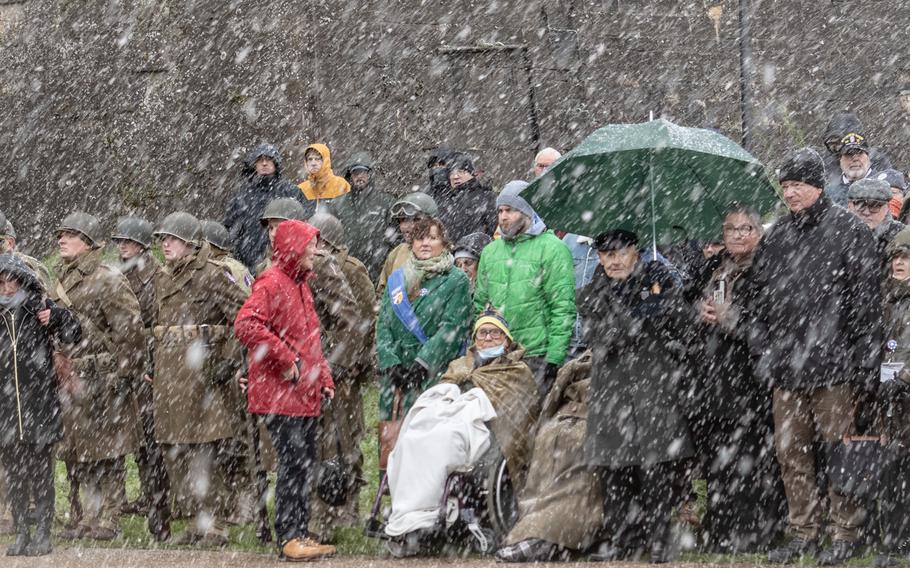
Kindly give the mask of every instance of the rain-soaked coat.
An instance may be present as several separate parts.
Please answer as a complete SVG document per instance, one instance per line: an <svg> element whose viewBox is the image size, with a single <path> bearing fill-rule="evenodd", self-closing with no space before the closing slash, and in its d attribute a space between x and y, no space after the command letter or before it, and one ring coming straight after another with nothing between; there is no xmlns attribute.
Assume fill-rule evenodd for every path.
<svg viewBox="0 0 910 568"><path fill-rule="evenodd" d="M905 383L903 396L886 398L880 401L884 408L890 407L891 412L885 412L885 425L887 434L906 448L910 448L910 396L906 396L910 389L910 280L900 281L889 277L883 286L885 306L886 341L894 341L893 347L886 356L886 360L896 363L904 363L905 367L897 374L897 379Z"/></svg>
<svg viewBox="0 0 910 568"><path fill-rule="evenodd" d="M534 425L539 413L539 394L531 370L522 360L524 349L515 344L509 352L482 366L477 366L475 360L475 348L471 347L465 356L452 361L440 379L440 383L454 383L464 392L476 386L485 392L498 416L487 424L498 443L507 462L510 474L516 488L519 492L523 486L527 466L529 462Z"/></svg>
<svg viewBox="0 0 910 568"><path fill-rule="evenodd" d="M297 185L305 198L303 202L307 219L327 205L350 191L350 184L343 178L333 173L330 151L325 144L310 144L305 150L304 155L311 149L316 151L323 157L323 164L319 171L314 174L309 174L307 180Z"/></svg>
<svg viewBox="0 0 910 568"><path fill-rule="evenodd" d="M584 339L592 352L593 363L585 455L588 465L612 468L649 465L683 459L693 456L693 449L682 405L683 375L680 363L682 348L678 341L682 319L682 305L669 270L661 264L639 262L631 276L623 281L614 281L602 270L596 271L592 282L579 292L579 311L583 324Z"/></svg>
<svg viewBox="0 0 910 568"><path fill-rule="evenodd" d="M351 191L332 201L331 207L335 215L345 228L345 239L351 254L366 265L370 279L376 280L397 233L390 220L389 211L395 199L392 195L384 192L377 188L373 179L372 160L365 154L361 153L352 157L344 171L344 176L350 183L350 171L355 166L362 166L370 168L370 182L365 188L359 189L352 187Z"/></svg>
<svg viewBox="0 0 910 568"><path fill-rule="evenodd" d="M456 188L447 185L438 189L432 195L438 206L439 210L438 218L442 221L448 237L451 242L456 242L467 235L478 232L493 236L498 223L497 217L496 194L492 189L477 178L474 178Z"/></svg>
<svg viewBox="0 0 910 568"><path fill-rule="evenodd" d="M774 387L804 392L833 385L846 384L872 388L877 380L882 351L881 260L877 253L871 232L851 213L835 205L823 194L815 203L799 214L789 214L777 220L759 243L751 270L745 281L742 323L749 329L750 352L758 358L755 367L757 376Z"/></svg>
<svg viewBox="0 0 910 568"><path fill-rule="evenodd" d="M205 244L195 252L167 265L157 276L155 285L158 304L157 322L154 329L155 345L155 374L153 383L156 437L161 444L197 444L232 438L236 430L239 387L232 379L233 372L241 363L240 349L231 332L231 323L245 299L245 292L226 275L224 268L210 259L210 246Z"/></svg>
<svg viewBox="0 0 910 568"><path fill-rule="evenodd" d="M309 241L318 237L318 232L314 227L299 221L285 221L279 225L275 236L272 266L257 278L250 296L238 314L234 324L234 333L249 351L249 371L248 410L256 414L275 414L289 416L319 416L322 388L334 388L334 383L320 343L320 325L315 310L312 294L307 282L312 273L301 268L299 263ZM285 380L283 373L298 361L301 372L298 382Z"/></svg>
<svg viewBox="0 0 910 568"><path fill-rule="evenodd" d="M61 412L52 357L54 340L61 344L72 345L80 340L81 328L77 319L70 311L49 301L45 305L43 285L25 264L11 255L0 255L0 273L13 275L27 296L22 304L11 308L0 307L0 317L3 321L0 331L0 446L6 446L20 442L39 445L53 444L61 439L63 432ZM48 326L41 326L36 313L47 308L51 308L51 318Z"/></svg>
<svg viewBox="0 0 910 568"><path fill-rule="evenodd" d="M377 324L376 347L380 370L385 370L395 365L411 366L418 358L429 367L427 380L417 388L405 394L402 418L421 392L437 383L437 378L457 356L469 329L471 314L470 286L467 277L462 271L452 267L445 273L428 276L421 284L421 295L411 300L411 306L429 341L422 345L395 315L387 292L383 293ZM380 391L380 420L390 420L395 392L384 378Z"/></svg>
<svg viewBox="0 0 910 568"><path fill-rule="evenodd" d="M223 224L229 232L233 246L233 252L237 259L252 271L263 255L268 243L267 232L262 227L260 219L266 206L271 200L281 198L294 198L303 200L302 195L295 185L283 178L281 158L277 148L270 144L261 144L248 154L243 163L241 187L229 202ZM262 177L255 172L255 163L258 158L263 156L269 157L274 161L276 169L274 175Z"/></svg>
<svg viewBox="0 0 910 568"><path fill-rule="evenodd" d="M594 542L601 530L603 518L603 506L598 479L585 463L583 451L588 413L588 396L591 368L591 354L587 352L561 369L553 387L545 399L533 445L533 451L525 488L518 501L519 515L517 522L506 538L505 544L510 545L529 539L539 539L572 549L584 550Z"/></svg>
<svg viewBox="0 0 910 568"><path fill-rule="evenodd" d="M82 386L72 396L64 395L63 400L65 437L63 450L66 457L78 462L98 461L122 456L134 451L138 441L138 419L132 402L130 382L138 380L143 369L144 347L139 304L126 279L119 271L102 263L102 249L95 249L71 261L63 263L58 274L58 281L50 296L57 303L73 310L78 317L82 330L82 339L70 352Z"/></svg>

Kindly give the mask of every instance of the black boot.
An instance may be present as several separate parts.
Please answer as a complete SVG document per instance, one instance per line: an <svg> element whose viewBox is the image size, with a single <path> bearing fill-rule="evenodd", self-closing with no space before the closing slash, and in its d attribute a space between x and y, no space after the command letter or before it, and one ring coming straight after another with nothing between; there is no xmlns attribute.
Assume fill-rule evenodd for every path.
<svg viewBox="0 0 910 568"><path fill-rule="evenodd" d="M39 522L34 537L28 547L25 554L31 557L49 555L52 551L50 522Z"/></svg>
<svg viewBox="0 0 910 568"><path fill-rule="evenodd" d="M6 555L9 556L24 556L26 553L30 539L28 527L27 523L21 522L17 525L16 532L16 538L14 543L7 548Z"/></svg>

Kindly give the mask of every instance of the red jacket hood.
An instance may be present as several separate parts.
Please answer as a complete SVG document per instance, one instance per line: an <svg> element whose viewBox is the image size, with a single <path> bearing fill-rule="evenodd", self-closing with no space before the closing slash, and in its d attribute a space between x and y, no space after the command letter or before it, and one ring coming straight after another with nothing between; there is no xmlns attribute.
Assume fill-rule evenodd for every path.
<svg viewBox="0 0 910 568"><path fill-rule="evenodd" d="M319 237L319 230L304 222L296 220L287 220L278 225L274 239L272 260L274 265L294 280L299 281L306 277L308 271L302 269L299 263L309 242L313 239Z"/></svg>

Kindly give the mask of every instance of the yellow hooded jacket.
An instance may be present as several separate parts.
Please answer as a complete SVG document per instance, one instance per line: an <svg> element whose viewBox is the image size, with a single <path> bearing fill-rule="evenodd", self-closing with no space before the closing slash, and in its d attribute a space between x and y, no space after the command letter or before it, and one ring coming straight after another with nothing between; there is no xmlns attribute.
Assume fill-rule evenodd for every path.
<svg viewBox="0 0 910 568"><path fill-rule="evenodd" d="M309 174L307 180L298 185L308 200L313 201L336 198L350 191L350 185L345 179L334 174L332 170L330 152L326 144L310 144L304 153L311 149L316 150L323 158L322 168L316 174Z"/></svg>

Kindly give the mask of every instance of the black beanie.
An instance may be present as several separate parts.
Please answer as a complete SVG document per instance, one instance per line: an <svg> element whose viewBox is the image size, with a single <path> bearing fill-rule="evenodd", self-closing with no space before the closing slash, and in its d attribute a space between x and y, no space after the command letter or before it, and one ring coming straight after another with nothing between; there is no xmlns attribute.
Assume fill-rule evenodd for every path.
<svg viewBox="0 0 910 568"><path fill-rule="evenodd" d="M794 153L778 170L778 180L782 183L786 181L799 181L820 189L824 189L826 179L824 162L818 153L810 148L802 148Z"/></svg>

